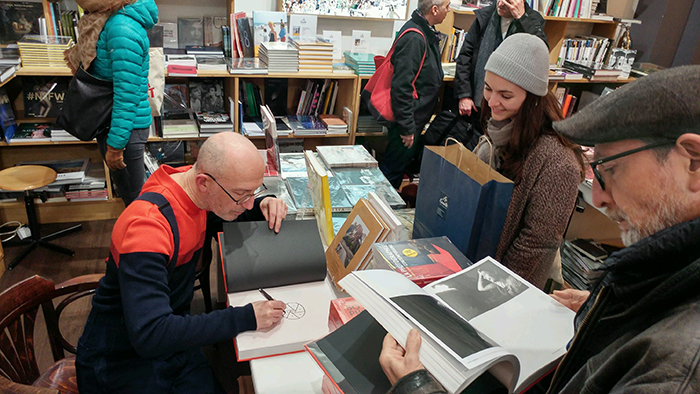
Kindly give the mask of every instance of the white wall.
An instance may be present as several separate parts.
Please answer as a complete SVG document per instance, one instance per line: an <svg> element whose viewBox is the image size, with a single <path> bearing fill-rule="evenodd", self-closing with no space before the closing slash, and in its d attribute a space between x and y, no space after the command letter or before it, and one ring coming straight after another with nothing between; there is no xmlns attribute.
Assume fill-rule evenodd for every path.
<svg viewBox="0 0 700 394"><path fill-rule="evenodd" d="M318 17L317 34L322 34L323 30L341 30L343 35L342 45L344 51L352 47L352 30L368 30L372 32L372 38L370 42L370 52L378 54L386 54L394 40L392 36L394 20L378 21L363 20L362 18L344 19L326 18ZM159 19L163 22L176 22L178 17L226 16L226 0L198 0L196 4L191 0L156 0L159 10ZM254 11L275 11L277 6L277 0L236 0L236 11L244 11L249 15ZM409 16L417 6L417 0L409 0Z"/></svg>

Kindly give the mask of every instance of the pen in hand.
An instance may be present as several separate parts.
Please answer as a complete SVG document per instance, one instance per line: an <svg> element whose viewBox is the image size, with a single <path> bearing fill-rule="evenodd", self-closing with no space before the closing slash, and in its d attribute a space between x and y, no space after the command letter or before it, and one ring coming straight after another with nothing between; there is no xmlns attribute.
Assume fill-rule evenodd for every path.
<svg viewBox="0 0 700 394"><path fill-rule="evenodd" d="M260 288L259 287L259 292L269 301L274 301L274 297L273 299L264 289Z"/></svg>

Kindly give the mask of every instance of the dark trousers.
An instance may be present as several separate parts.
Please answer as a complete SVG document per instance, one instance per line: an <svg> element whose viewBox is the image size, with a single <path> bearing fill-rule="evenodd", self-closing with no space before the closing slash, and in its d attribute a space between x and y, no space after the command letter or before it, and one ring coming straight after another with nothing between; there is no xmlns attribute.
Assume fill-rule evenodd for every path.
<svg viewBox="0 0 700 394"><path fill-rule="evenodd" d="M144 154L145 145L147 141L149 133L149 128L144 129L134 129L126 146L124 152L123 157L126 168L115 171L110 170L111 177L117 187L120 196L127 206L137 198L145 181ZM107 149L107 141L108 133L104 132L97 136L97 144L104 159Z"/></svg>
<svg viewBox="0 0 700 394"><path fill-rule="evenodd" d="M93 310L88 318L83 334L79 340L76 361L77 382L81 394L102 393L147 393L151 394L170 393L219 394L224 392L200 348L192 348L173 354L152 358L145 358L138 355L128 343L128 336L121 316L98 313Z"/></svg>
<svg viewBox="0 0 700 394"><path fill-rule="evenodd" d="M399 126L394 125L389 128L388 137L388 143L383 157L379 167L382 172L394 188L399 188L401 184L406 168L414 159L418 159L422 149L421 139L419 135L415 135L413 147L408 148L404 145L402 140Z"/></svg>

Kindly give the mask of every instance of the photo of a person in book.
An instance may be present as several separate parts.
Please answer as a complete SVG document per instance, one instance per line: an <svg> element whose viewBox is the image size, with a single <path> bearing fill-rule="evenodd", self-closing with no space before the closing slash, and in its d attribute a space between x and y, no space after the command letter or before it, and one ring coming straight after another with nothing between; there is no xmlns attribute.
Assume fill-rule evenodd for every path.
<svg viewBox="0 0 700 394"><path fill-rule="evenodd" d="M336 252L343 263L346 269L369 233L369 230L359 216L355 217L355 218L336 248Z"/></svg>
<svg viewBox="0 0 700 394"><path fill-rule="evenodd" d="M458 276L444 281L435 287L436 295L452 305L455 310L465 319L469 320L493 309L512 299L528 288L520 283L515 278L491 263L487 262L482 264L479 268L465 272Z"/></svg>
<svg viewBox="0 0 700 394"><path fill-rule="evenodd" d="M270 21L268 23L269 30L270 28L269 37L269 41L272 42L276 42L277 40L277 33L275 30L274 22Z"/></svg>
<svg viewBox="0 0 700 394"><path fill-rule="evenodd" d="M700 346L697 340L700 323L700 301L698 297L700 264L700 132L697 126L700 118L700 65L669 68L656 72L625 85L588 105L570 117L553 123L553 129L574 142L594 147L592 198L593 206L606 209L606 215L619 226L622 243L627 246L608 257L601 277L589 291L570 289L554 292L553 298L577 313L574 321L575 335L550 384L532 390L554 394L593 391L609 393L695 393L700 384ZM385 340L379 363L393 385L392 392L445 392L420 363L420 335L415 330L409 335L405 350L389 335ZM515 321L502 324L519 324Z"/></svg>

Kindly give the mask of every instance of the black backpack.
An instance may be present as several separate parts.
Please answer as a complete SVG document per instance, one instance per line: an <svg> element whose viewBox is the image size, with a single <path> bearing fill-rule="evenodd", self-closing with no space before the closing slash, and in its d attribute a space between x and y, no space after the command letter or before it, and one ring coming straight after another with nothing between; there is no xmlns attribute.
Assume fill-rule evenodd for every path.
<svg viewBox="0 0 700 394"><path fill-rule="evenodd" d="M450 111L442 111L435 117L426 131L422 136L424 145L444 145L446 139L450 137L454 138L463 144L467 149L472 150L477 146L478 140L481 135L473 126L469 121L469 117L464 117Z"/></svg>

